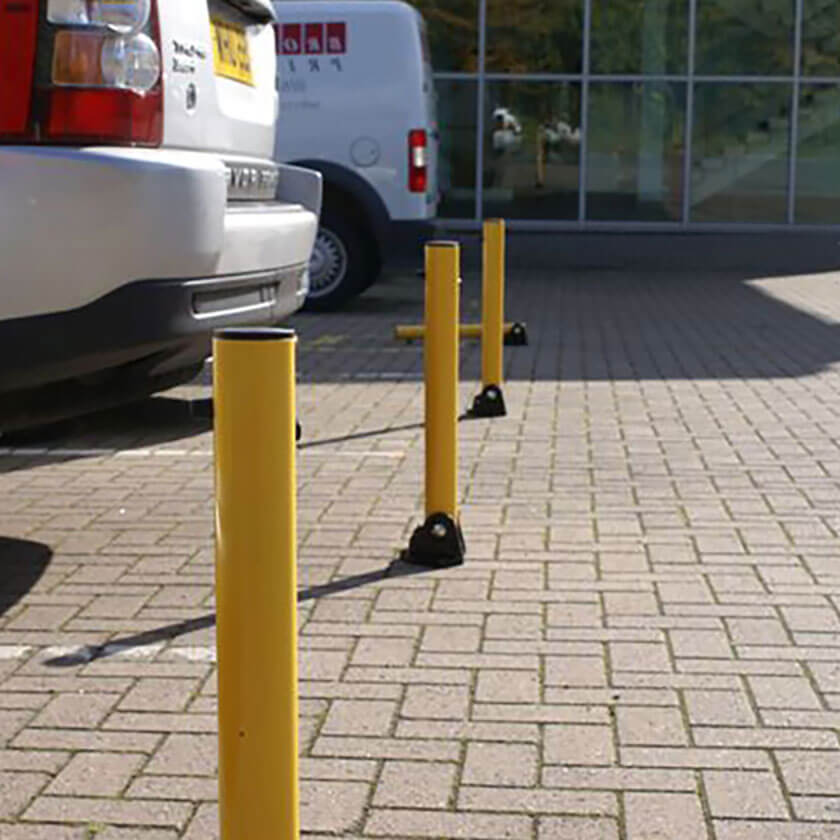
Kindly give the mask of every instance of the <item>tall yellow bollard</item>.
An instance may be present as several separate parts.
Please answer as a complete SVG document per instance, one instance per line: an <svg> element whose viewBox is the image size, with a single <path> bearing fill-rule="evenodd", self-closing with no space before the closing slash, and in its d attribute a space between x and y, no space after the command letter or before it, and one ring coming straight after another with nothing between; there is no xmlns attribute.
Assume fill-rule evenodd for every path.
<svg viewBox="0 0 840 840"><path fill-rule="evenodd" d="M295 333L289 330L245 328L220 330L214 340L216 524L216 582L219 742L219 795L221 840L299 840L298 740L295 425Z"/></svg>
<svg viewBox="0 0 840 840"><path fill-rule="evenodd" d="M505 416L506 408L501 387L503 379L504 305L505 251L505 220L497 219L484 221L483 239L482 320L482 392L475 397L469 415L476 417L490 417Z"/></svg>
<svg viewBox="0 0 840 840"><path fill-rule="evenodd" d="M424 376L425 380L425 504L426 520L412 535L406 558L409 562L428 567L441 568L458 565L463 562L465 548L459 521L458 504L458 441L457 437L459 344L458 339L460 256L459 246L453 242L431 242L426 247Z"/></svg>
<svg viewBox="0 0 840 840"><path fill-rule="evenodd" d="M505 222L501 219L485 221L483 241L482 322L482 384L486 387L490 385L501 386L503 377L504 296L505 246Z"/></svg>

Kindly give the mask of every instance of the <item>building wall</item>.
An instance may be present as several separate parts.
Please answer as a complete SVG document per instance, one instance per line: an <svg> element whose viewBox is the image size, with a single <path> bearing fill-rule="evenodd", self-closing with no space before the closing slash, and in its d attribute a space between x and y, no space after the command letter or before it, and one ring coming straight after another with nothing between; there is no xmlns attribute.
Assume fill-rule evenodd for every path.
<svg viewBox="0 0 840 840"><path fill-rule="evenodd" d="M468 222L492 215L540 226L728 229L749 226L826 226L840 222L840 0L411 0L427 20L439 99L442 151L442 218Z"/></svg>

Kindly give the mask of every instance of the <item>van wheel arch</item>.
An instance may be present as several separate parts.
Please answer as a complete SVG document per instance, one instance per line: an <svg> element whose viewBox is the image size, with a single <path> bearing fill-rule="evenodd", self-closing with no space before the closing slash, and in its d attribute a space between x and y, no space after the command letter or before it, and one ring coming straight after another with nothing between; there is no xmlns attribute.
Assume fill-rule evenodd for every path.
<svg viewBox="0 0 840 840"><path fill-rule="evenodd" d="M324 202L329 201L331 195L341 196L343 200L351 201L361 210L380 252L386 242L391 221L390 215L383 199L372 185L360 175L345 166L329 161L314 159L291 161L293 165L310 169L321 173L324 187Z"/></svg>
<svg viewBox="0 0 840 840"><path fill-rule="evenodd" d="M329 311L338 309L371 286L381 274L382 262L380 247L362 203L342 188L325 179L321 219L310 265L310 292L303 307L312 311Z"/></svg>
<svg viewBox="0 0 840 840"><path fill-rule="evenodd" d="M382 244L376 233L373 222L368 215L367 209L361 200L341 186L324 178L322 212L333 213L340 213L353 221L358 230L368 241L374 263L381 269L382 259Z"/></svg>

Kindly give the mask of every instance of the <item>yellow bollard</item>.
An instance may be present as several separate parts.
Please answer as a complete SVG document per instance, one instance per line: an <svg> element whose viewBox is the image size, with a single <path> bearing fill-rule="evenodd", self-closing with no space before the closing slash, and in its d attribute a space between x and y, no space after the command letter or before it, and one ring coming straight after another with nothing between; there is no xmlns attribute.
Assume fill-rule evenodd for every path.
<svg viewBox="0 0 840 840"><path fill-rule="evenodd" d="M245 328L220 330L214 340L215 457L216 497L216 593L218 674L220 839L226 840L299 840L295 429L295 333L290 330Z"/></svg>
<svg viewBox="0 0 840 840"><path fill-rule="evenodd" d="M463 562L465 548L459 522L458 505L458 442L457 437L458 393L458 364L459 272L460 248L455 242L433 242L426 245L425 320L424 369L425 385L425 504L426 520L412 535L406 559L418 565L440 568L458 565Z"/></svg>
<svg viewBox="0 0 840 840"><path fill-rule="evenodd" d="M505 224L503 220L489 220L484 222L483 251L482 312L482 383L485 388L492 385L501 386L503 377L503 340L505 233Z"/></svg>
<svg viewBox="0 0 840 840"><path fill-rule="evenodd" d="M504 344L520 346L527 344L527 336L525 324L518 322L505 322L504 327ZM407 341L424 340L425 336L425 327L421 325L397 325L394 329L394 337L399 340ZM478 323L459 324L459 339L464 340L482 339L482 325Z"/></svg>
<svg viewBox="0 0 840 840"><path fill-rule="evenodd" d="M476 417L490 417L505 416L506 409L501 387L503 380L504 302L505 246L505 224L503 219L484 221L483 240L482 319L482 391L475 397L469 415Z"/></svg>

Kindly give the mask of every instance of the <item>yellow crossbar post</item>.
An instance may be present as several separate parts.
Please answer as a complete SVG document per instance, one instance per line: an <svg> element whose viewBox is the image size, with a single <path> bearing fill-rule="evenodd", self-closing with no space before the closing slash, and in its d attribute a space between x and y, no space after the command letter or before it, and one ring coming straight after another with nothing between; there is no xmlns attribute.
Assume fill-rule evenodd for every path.
<svg viewBox="0 0 840 840"><path fill-rule="evenodd" d="M525 324L518 322L505 322L504 327L504 344L509 345L523 345L527 343L526 339ZM425 340L425 325L397 325L394 329L394 337L399 340L408 341ZM482 323L465 323L459 325L459 339L464 340L477 340L482 338Z"/></svg>
<svg viewBox="0 0 840 840"><path fill-rule="evenodd" d="M292 330L245 328L221 330L214 339L215 467L216 490L216 582L219 743L219 795L221 840L299 840L297 638L295 424L295 336Z"/></svg>

